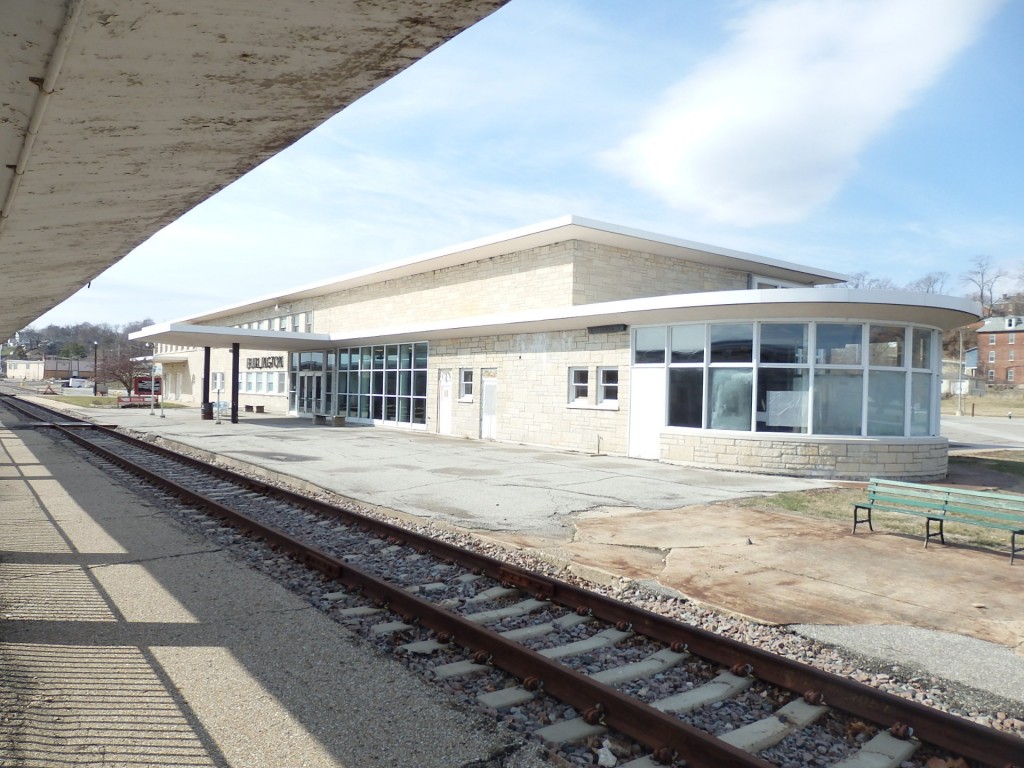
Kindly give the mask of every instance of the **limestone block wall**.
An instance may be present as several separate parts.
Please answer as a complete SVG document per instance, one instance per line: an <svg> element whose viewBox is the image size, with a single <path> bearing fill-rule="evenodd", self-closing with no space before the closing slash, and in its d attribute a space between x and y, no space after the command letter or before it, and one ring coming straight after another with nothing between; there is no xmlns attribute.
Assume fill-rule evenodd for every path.
<svg viewBox="0 0 1024 768"><path fill-rule="evenodd" d="M943 479L948 473L948 441L941 437L901 438L852 438L792 435L751 435L738 433L734 436L717 433L669 430L661 434L661 460L706 468L815 478L860 480L875 477L925 482Z"/></svg>
<svg viewBox="0 0 1024 768"><path fill-rule="evenodd" d="M428 431L438 432L437 383L440 369L451 369L455 392L452 405L452 435L480 438L483 370L492 370L497 379L496 440L557 447L580 451L624 454L626 450L628 416L629 332L591 336L584 331L465 338L431 343L428 400ZM597 404L598 367L616 367L619 373L618 401L614 404ZM586 367L590 373L590 389L588 403L569 404L569 369L573 367ZM474 394L472 400L458 401L459 370L463 367L474 371Z"/></svg>
<svg viewBox="0 0 1024 768"><path fill-rule="evenodd" d="M428 321L673 294L747 288L749 278L746 272L579 240L570 240L422 273L351 288L288 304L287 314L312 311L314 332L328 332L340 328L360 329ZM257 310L217 319L215 325L236 325L260 321L285 312Z"/></svg>
<svg viewBox="0 0 1024 768"><path fill-rule="evenodd" d="M318 297L313 302L315 332L327 332L340 328L366 328L567 305L571 302L573 247L570 241L507 254L466 264L354 288Z"/></svg>
<svg viewBox="0 0 1024 768"><path fill-rule="evenodd" d="M573 304L578 305L616 300L709 291L747 289L749 273L690 261L583 241L576 241L572 294Z"/></svg>

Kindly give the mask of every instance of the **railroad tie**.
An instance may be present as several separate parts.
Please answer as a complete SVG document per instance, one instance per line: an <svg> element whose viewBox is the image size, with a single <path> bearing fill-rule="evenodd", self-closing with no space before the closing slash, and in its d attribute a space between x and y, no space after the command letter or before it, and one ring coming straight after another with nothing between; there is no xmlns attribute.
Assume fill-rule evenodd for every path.
<svg viewBox="0 0 1024 768"><path fill-rule="evenodd" d="M506 618L523 616L551 605L545 601L529 598L512 605L463 615L464 620L484 625L496 622Z"/></svg>
<svg viewBox="0 0 1024 768"><path fill-rule="evenodd" d="M572 613L550 622L528 626L503 632L500 634L507 639L520 642L527 639L567 629L592 621L592 617Z"/></svg>
<svg viewBox="0 0 1024 768"><path fill-rule="evenodd" d="M653 703L652 707L661 711L673 713L684 713L706 705L734 697L753 683L753 677L741 677L728 672L723 672L707 683L696 688L665 698Z"/></svg>
<svg viewBox="0 0 1024 768"><path fill-rule="evenodd" d="M588 638L567 644L541 650L539 654L551 659L559 659L579 655L594 650L607 647L618 643L630 636L632 632L613 629L607 629Z"/></svg>
<svg viewBox="0 0 1024 768"><path fill-rule="evenodd" d="M797 699L788 703L771 716L723 734L719 737L722 741L751 753L756 753L776 744L791 733L807 726L819 719L830 709L825 706L808 704L801 699Z"/></svg>
<svg viewBox="0 0 1024 768"><path fill-rule="evenodd" d="M909 759L921 743L914 739L897 739L886 731L881 731L869 741L863 745L858 753L837 763L833 768L896 768Z"/></svg>

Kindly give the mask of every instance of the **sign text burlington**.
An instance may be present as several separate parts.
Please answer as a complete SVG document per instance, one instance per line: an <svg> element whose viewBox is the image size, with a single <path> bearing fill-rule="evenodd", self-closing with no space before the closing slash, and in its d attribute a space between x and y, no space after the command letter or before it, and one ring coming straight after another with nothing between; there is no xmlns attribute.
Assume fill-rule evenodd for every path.
<svg viewBox="0 0 1024 768"><path fill-rule="evenodd" d="M256 357L246 358L246 367L250 370L255 369L284 368L284 356L268 356L264 357Z"/></svg>

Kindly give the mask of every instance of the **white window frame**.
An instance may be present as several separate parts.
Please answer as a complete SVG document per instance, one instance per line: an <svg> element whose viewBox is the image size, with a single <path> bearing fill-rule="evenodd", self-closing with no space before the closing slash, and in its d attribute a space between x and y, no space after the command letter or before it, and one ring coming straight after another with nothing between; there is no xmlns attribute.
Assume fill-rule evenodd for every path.
<svg viewBox="0 0 1024 768"><path fill-rule="evenodd" d="M1015 350L1008 350L1008 362L1015 362Z"/></svg>
<svg viewBox="0 0 1024 768"><path fill-rule="evenodd" d="M994 363L995 361L995 351L993 350L989 351L988 358L988 362L990 363Z"/></svg>
<svg viewBox="0 0 1024 768"><path fill-rule="evenodd" d="M589 402L590 381L589 368L585 367L570 367L568 373L568 403L571 405L583 405Z"/></svg>
<svg viewBox="0 0 1024 768"><path fill-rule="evenodd" d="M996 344L996 334L992 333L990 334L989 335L989 345L991 346Z"/></svg>
<svg viewBox="0 0 1024 768"><path fill-rule="evenodd" d="M472 368L459 368L459 402L473 402L474 393L473 382L474 376L474 372Z"/></svg>
<svg viewBox="0 0 1024 768"><path fill-rule="evenodd" d="M990 368L987 372L987 377L989 381L994 381L995 379L995 370Z"/></svg>
<svg viewBox="0 0 1024 768"><path fill-rule="evenodd" d="M1008 370L1007 368L1007 377L1006 375L1007 382L1013 382L1014 380L1014 370L1013 368L1009 368Z"/></svg>
<svg viewBox="0 0 1024 768"><path fill-rule="evenodd" d="M278 381L278 394L284 396L288 396L287 383L287 373L282 371L282 372L277 373Z"/></svg>
<svg viewBox="0 0 1024 768"><path fill-rule="evenodd" d="M1010 332L1009 334L1008 332L1008 339L1007 343L1010 345L1014 345L1015 343L1015 334L1014 332Z"/></svg>
<svg viewBox="0 0 1024 768"><path fill-rule="evenodd" d="M617 407L618 403L618 394L620 383L619 371L617 366L597 367L597 401L599 405L603 405L607 407ZM616 374L614 383L609 383L606 379L607 375L612 372ZM609 392L614 390L614 396L609 396Z"/></svg>

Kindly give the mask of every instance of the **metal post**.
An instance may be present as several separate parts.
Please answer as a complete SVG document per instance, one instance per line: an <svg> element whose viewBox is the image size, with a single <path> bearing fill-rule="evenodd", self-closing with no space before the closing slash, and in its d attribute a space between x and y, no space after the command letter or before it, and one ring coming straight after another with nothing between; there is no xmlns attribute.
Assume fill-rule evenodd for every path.
<svg viewBox="0 0 1024 768"><path fill-rule="evenodd" d="M236 342L231 344L231 406L230 419L232 424L238 424L239 377L240 371L240 344Z"/></svg>
<svg viewBox="0 0 1024 768"><path fill-rule="evenodd" d="M95 398L98 394L98 341L94 341L94 382L93 391L94 396Z"/></svg>
<svg viewBox="0 0 1024 768"><path fill-rule="evenodd" d="M210 400L210 371L211 347L204 347L202 378L201 419L213 419L212 407Z"/></svg>
<svg viewBox="0 0 1024 768"><path fill-rule="evenodd" d="M151 416L155 415L154 403L155 389L155 346L150 343L151 351L151 375L150 398L150 414Z"/></svg>
<svg viewBox="0 0 1024 768"><path fill-rule="evenodd" d="M957 416L963 416L963 375L964 371L963 350L963 329L959 328L959 363L958 368L959 372L958 379L958 405L956 413Z"/></svg>

